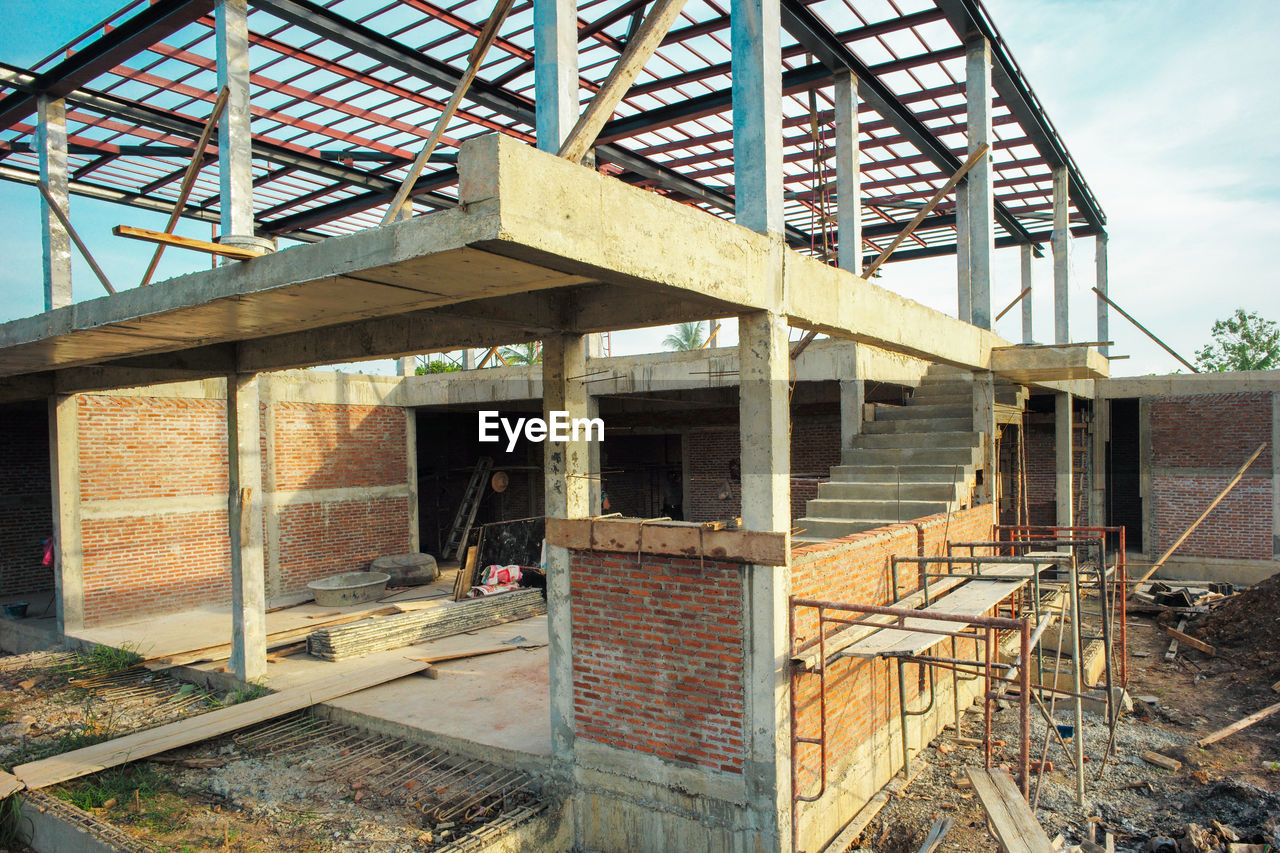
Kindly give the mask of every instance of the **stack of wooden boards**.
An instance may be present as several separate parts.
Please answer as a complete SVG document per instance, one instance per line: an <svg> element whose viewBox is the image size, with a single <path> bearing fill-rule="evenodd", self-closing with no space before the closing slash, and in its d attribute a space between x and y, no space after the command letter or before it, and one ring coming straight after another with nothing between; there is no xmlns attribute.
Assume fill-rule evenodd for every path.
<svg viewBox="0 0 1280 853"><path fill-rule="evenodd" d="M403 613L341 626L326 627L311 633L307 641L309 654L330 661L346 660L379 651L388 650L547 613L546 603L541 590L529 589L476 599L454 605L442 605L415 612Z"/></svg>

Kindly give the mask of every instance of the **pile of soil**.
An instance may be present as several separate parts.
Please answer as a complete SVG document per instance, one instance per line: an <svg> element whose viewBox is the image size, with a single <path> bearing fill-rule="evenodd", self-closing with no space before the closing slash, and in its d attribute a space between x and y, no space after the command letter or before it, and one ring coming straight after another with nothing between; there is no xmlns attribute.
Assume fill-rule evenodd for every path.
<svg viewBox="0 0 1280 853"><path fill-rule="evenodd" d="M1245 670L1249 670L1260 676L1257 680L1269 685L1280 678L1280 574L1276 574L1221 603L1208 614L1193 622L1188 632L1221 649L1229 650L1231 658Z"/></svg>

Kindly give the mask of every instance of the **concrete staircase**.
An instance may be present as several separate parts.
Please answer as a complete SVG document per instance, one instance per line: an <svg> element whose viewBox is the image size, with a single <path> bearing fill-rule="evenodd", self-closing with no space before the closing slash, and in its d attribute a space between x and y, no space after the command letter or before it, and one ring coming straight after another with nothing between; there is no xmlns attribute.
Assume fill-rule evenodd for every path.
<svg viewBox="0 0 1280 853"><path fill-rule="evenodd" d="M956 368L934 364L904 407L877 406L875 420L862 424L862 432L843 454L842 463L831 469L830 480L820 485L817 498L808 502L805 516L793 525L804 530L793 537L796 542L823 541L885 525L969 506L977 472L982 466L981 435L973 429L973 374ZM1006 382L996 383L996 403L1021 407L1025 400L1026 389Z"/></svg>

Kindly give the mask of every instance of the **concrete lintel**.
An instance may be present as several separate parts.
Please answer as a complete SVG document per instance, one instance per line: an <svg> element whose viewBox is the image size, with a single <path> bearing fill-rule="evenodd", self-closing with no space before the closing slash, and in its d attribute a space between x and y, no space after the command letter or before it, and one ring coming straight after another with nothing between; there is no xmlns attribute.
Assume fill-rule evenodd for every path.
<svg viewBox="0 0 1280 853"><path fill-rule="evenodd" d="M1124 398L1166 396L1187 396L1250 392L1275 392L1280 379L1280 371L1270 370L1266 371L1242 371L1234 372L1109 378L1095 382L1097 396L1101 398Z"/></svg>
<svg viewBox="0 0 1280 853"><path fill-rule="evenodd" d="M1109 361L1093 347L1073 346L1051 347L1014 347L992 349L990 362L991 370L1002 377L1018 383L1070 380L1105 379L1109 374Z"/></svg>
<svg viewBox="0 0 1280 853"><path fill-rule="evenodd" d="M643 553L779 566L787 565L789 546L789 532L754 531L737 529L715 530L693 522L652 522L637 518L564 519L548 517L546 535L548 543L572 549L614 552L632 554Z"/></svg>

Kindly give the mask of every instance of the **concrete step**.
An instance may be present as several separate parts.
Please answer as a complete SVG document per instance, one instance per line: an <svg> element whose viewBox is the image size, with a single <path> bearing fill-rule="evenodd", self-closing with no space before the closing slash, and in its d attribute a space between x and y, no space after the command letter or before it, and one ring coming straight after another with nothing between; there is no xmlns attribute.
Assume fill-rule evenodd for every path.
<svg viewBox="0 0 1280 853"><path fill-rule="evenodd" d="M956 466L952 464L885 464L844 464L833 467L830 473L830 483L931 483L953 484L956 480ZM959 472L960 478L972 478L974 473L973 465L962 465Z"/></svg>
<svg viewBox="0 0 1280 853"><path fill-rule="evenodd" d="M981 451L979 447L946 448L921 447L917 448L854 448L844 451L841 465L899 465L903 464L924 465L972 465L980 463Z"/></svg>
<svg viewBox="0 0 1280 853"><path fill-rule="evenodd" d="M957 499L961 490L958 484L951 482L928 482L922 483L905 481L900 483L893 481L869 482L847 482L827 481L818 486L818 499L831 500L871 500L894 501L898 499L918 501L949 501Z"/></svg>
<svg viewBox="0 0 1280 853"><path fill-rule="evenodd" d="M906 401L906 405L938 405L971 404L973 397L973 389L967 386L963 388L939 390L927 389L919 389ZM1012 387L998 387L995 394L997 402L1016 405L1019 400L1017 388Z"/></svg>
<svg viewBox="0 0 1280 853"><path fill-rule="evenodd" d="M829 518L840 518L867 521L878 519L889 519L905 521L943 512L948 509L948 503L944 501L922 501L908 500L894 501L858 500L837 500L817 499L808 502L806 512L816 517Z"/></svg>
<svg viewBox="0 0 1280 853"><path fill-rule="evenodd" d="M936 418L972 418L972 406L970 402L964 404L934 405L921 404L896 407L880 406L876 408L876 421L909 420Z"/></svg>
<svg viewBox="0 0 1280 853"><path fill-rule="evenodd" d="M852 443L853 448L878 449L889 449L893 448L906 449L928 448L943 449L977 447L980 443L980 434L971 431L958 430L954 431L922 432L906 432L879 434L864 433L853 438Z"/></svg>
<svg viewBox="0 0 1280 853"><path fill-rule="evenodd" d="M796 520L793 524L793 528L801 528L800 532L793 537L793 541L817 542L851 535L869 530L887 523L883 521L859 521L837 518L806 517Z"/></svg>
<svg viewBox="0 0 1280 853"><path fill-rule="evenodd" d="M911 433L930 433L960 431L968 431L972 429L971 418L951 418L933 419L925 418L910 420L873 421L863 422L862 433L868 435L877 435Z"/></svg>

